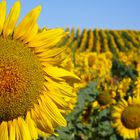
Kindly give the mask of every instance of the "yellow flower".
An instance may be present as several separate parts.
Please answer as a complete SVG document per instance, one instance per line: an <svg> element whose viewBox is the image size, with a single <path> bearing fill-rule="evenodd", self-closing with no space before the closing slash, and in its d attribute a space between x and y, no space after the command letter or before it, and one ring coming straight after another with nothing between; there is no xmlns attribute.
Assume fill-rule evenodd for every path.
<svg viewBox="0 0 140 140"><path fill-rule="evenodd" d="M89 83L92 79L92 75L90 74L82 74L80 78L81 78L80 82L75 84L76 86L77 84L77 88L80 89L85 88Z"/></svg>
<svg viewBox="0 0 140 140"><path fill-rule="evenodd" d="M133 91L133 95L136 96L140 96L140 77L137 77L137 80L135 82L135 87Z"/></svg>
<svg viewBox="0 0 140 140"><path fill-rule="evenodd" d="M85 56L85 68L89 70L91 72L92 72L95 78L98 77L102 78L103 79L108 78L110 75L110 71L112 67L112 63L111 58L112 60L112 54L108 52L104 53L96 54L98 53L89 52L91 53L87 53Z"/></svg>
<svg viewBox="0 0 140 140"><path fill-rule="evenodd" d="M120 82L117 89L117 93L118 93L120 98L122 98L127 95L127 91L129 88L131 82L131 78L127 77L129 78L125 78L121 81Z"/></svg>
<svg viewBox="0 0 140 140"><path fill-rule="evenodd" d="M127 101L123 99L116 105L113 107L112 114L113 123L112 124L115 129L116 127L116 130L120 136L121 136L125 139L137 139L139 135L140 129L140 97L138 96L136 97L130 97L129 96L128 101Z"/></svg>
<svg viewBox="0 0 140 140"><path fill-rule="evenodd" d="M59 66L61 62L59 58L59 54L64 50L64 47L56 48L54 47L66 34L63 29L59 28L55 29L44 30L40 32L37 24L37 20L41 11L41 6L36 7L36 8L29 12L17 26L16 25L20 12L20 2L17 0L11 9L9 14L6 19L6 1L2 1L0 4L0 104L0 140L26 140L37 139L38 135L42 135L46 136L54 134L54 130L58 125L62 126L66 126L66 121L63 116L63 112L69 112L74 101L70 100L76 96L73 92L73 88L65 81L68 81L67 78L71 78L71 84L73 79L78 79L75 75L65 70Z"/></svg>
<svg viewBox="0 0 140 140"><path fill-rule="evenodd" d="M116 93L115 92L110 90L111 91L107 91L100 93L99 94L97 97L97 98L94 102L93 100L92 107L94 108L99 107L99 110L103 110L113 104L116 103L115 99L114 99L116 95Z"/></svg>
<svg viewBox="0 0 140 140"><path fill-rule="evenodd" d="M85 58L85 64L87 67L91 67L95 64L97 57L97 53L89 52L87 53L86 51Z"/></svg>
<svg viewBox="0 0 140 140"><path fill-rule="evenodd" d="M133 47L133 48L124 52L120 52L118 53L119 57L119 58L121 61L122 62L126 65L134 65L135 67L135 62L136 64L138 59L139 61L139 49L137 49Z"/></svg>

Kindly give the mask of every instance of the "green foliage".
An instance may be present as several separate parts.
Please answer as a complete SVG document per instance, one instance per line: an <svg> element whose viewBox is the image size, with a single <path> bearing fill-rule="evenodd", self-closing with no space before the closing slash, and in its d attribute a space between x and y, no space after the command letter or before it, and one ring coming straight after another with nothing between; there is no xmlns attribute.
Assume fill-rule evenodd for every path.
<svg viewBox="0 0 140 140"><path fill-rule="evenodd" d="M134 79L135 78L139 75L138 74L136 70L130 65L128 65L128 66L122 63L119 59L114 57L112 61L113 66L112 67L112 74L122 78L126 77L130 77Z"/></svg>

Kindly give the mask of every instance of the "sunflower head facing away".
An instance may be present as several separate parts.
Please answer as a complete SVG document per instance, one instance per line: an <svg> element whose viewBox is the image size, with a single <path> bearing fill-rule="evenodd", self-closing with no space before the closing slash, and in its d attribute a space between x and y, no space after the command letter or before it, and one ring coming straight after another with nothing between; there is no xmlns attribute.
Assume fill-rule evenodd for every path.
<svg viewBox="0 0 140 140"><path fill-rule="evenodd" d="M37 139L39 135L43 136L47 136L53 134L56 127L60 125L61 126L66 126L66 121L63 116L63 114L68 113L73 107L74 102L75 104L76 95L73 91L72 85L68 84L68 79L79 79L75 75L67 71L60 67L61 60L59 55L66 49L63 47L54 47L66 34L63 29L60 28L47 30L45 29L40 32L38 27L37 20L41 11L41 6L37 7L28 13L16 27L16 24L20 14L20 2L16 1L10 11L8 16L6 18L6 1L2 1L0 4L0 71L0 140L26 140Z"/></svg>
<svg viewBox="0 0 140 140"><path fill-rule="evenodd" d="M123 99L116 105L113 108L112 114L113 124L112 122L114 129L115 127L117 131L119 135L120 135L125 139L138 139L138 137L140 133L140 97L138 96L136 97L130 97L129 96L128 101L127 101Z"/></svg>

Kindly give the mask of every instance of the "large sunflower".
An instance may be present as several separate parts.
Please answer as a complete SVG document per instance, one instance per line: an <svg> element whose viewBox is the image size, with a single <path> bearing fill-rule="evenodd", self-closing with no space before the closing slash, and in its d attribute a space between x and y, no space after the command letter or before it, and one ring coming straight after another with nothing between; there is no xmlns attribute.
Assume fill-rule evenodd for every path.
<svg viewBox="0 0 140 140"><path fill-rule="evenodd" d="M73 103L72 99L76 96L71 85L66 82L69 78L76 79L78 78L75 75L59 67L61 60L59 56L64 49L64 47L58 48L53 47L67 34L60 28L40 31L37 24L37 20L39 15L41 11L41 6L37 7L28 13L18 25L16 28L16 23L18 19L20 12L20 2L18 1L13 5L7 18L6 17L6 1L2 1L0 4L0 140L26 140L37 139L38 135L42 135L47 136L51 134L54 134L54 130L58 125L62 126L66 126L66 121L63 116L63 114L69 112Z"/></svg>
<svg viewBox="0 0 140 140"><path fill-rule="evenodd" d="M138 139L139 133L140 135L140 97L136 96L138 97L130 97L129 96L128 101L127 101L123 99L117 104L119 105L114 106L113 109L112 113L113 123L113 127L116 128L116 129L118 133L119 134L126 139Z"/></svg>

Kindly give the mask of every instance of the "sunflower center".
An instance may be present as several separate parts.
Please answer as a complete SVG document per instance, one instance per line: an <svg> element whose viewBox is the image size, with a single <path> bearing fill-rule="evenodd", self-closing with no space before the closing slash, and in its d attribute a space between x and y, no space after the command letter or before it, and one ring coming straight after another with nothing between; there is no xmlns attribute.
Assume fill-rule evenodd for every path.
<svg viewBox="0 0 140 140"><path fill-rule="evenodd" d="M20 42L8 39L2 39L0 36L0 121L7 120L5 121L11 120L18 117L19 116L24 116L28 110L29 110L33 107L34 103L37 103L37 99L38 99L42 89L43 85L43 73L41 67L41 65L38 60L35 54L28 48L27 48L21 43Z"/></svg>
<svg viewBox="0 0 140 140"><path fill-rule="evenodd" d="M121 119L125 127L129 129L135 129L139 127L140 127L140 107L138 106L129 106L122 112Z"/></svg>
<svg viewBox="0 0 140 140"><path fill-rule="evenodd" d="M106 105L111 103L112 102L112 98L110 94L107 92L103 93L100 93L97 98L97 102L98 101L100 105Z"/></svg>
<svg viewBox="0 0 140 140"><path fill-rule="evenodd" d="M23 86L24 88L26 83L24 81L26 78L25 79L26 75L25 73L24 75L18 64L18 62L12 60L8 60L8 58L6 61L6 57L3 61L3 58L0 58L0 94L9 92L11 96L13 93L15 96L16 92L14 91L17 91L22 90Z"/></svg>

